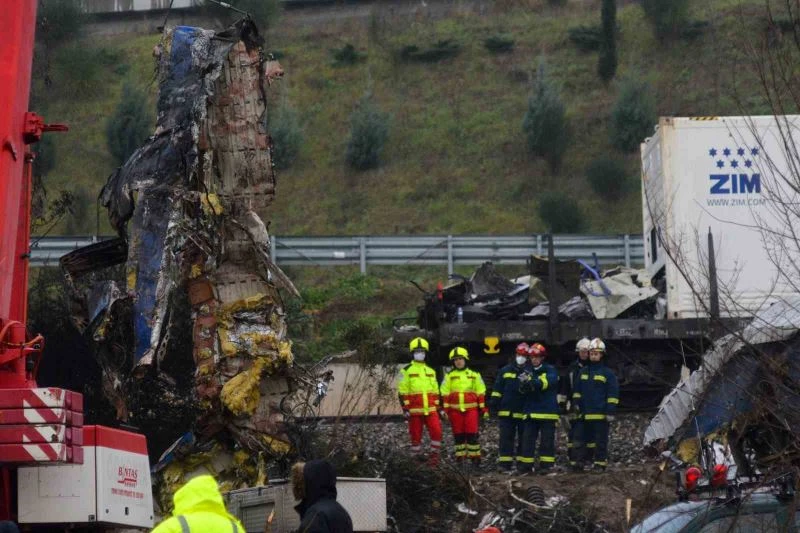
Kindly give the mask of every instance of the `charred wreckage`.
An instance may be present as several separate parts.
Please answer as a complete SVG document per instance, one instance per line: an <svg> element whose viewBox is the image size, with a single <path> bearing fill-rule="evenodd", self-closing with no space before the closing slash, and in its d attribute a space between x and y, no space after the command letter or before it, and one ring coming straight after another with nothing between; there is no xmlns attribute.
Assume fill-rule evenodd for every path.
<svg viewBox="0 0 800 533"><path fill-rule="evenodd" d="M267 86L283 74L280 64L265 57L257 27L247 17L223 32L181 26L168 30L154 52L158 64L159 88L156 131L108 180L99 197L120 237L77 250L62 259L77 324L91 341L102 370L103 393L114 406L118 420L140 427L148 436L152 453L167 449L154 469L160 485L159 504L168 510L172 493L197 468L211 469L226 489L265 484L268 462L287 457L297 440L296 428L286 427L283 414L298 383L314 386L313 380L297 378L281 292L298 297L297 289L271 259L268 227L258 215L274 200L275 184L267 125Z"/></svg>
<svg viewBox="0 0 800 533"><path fill-rule="evenodd" d="M483 263L469 278L454 274L446 286L440 283L436 290L428 292L421 288L425 298L412 324L407 324L407 318L396 319L393 340L401 346L413 337L422 336L432 341L437 364L446 364L446 355L453 346L464 345L475 355L473 365L481 366L487 375L504 364L519 342L541 342L547 345L553 363L563 371L575 359L575 343L582 338L602 337L608 347L606 363L615 371L620 380L622 405L627 408L654 407L679 380L682 367L697 369L703 355L722 331L741 327L748 319L715 316L672 319L666 314L665 285L663 274L650 275L645 269L618 267L604 271L586 261L561 261L554 257L552 239L548 257L531 256L527 263L528 274L510 279L500 274L491 262Z"/></svg>

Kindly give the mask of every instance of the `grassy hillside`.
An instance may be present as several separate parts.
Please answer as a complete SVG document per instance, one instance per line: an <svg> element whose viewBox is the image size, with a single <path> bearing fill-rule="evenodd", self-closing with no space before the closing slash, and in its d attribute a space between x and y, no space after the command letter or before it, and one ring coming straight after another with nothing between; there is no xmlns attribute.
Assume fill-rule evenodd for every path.
<svg viewBox="0 0 800 533"><path fill-rule="evenodd" d="M276 234L524 233L546 230L535 209L542 191L560 190L576 197L587 220L587 231L601 233L638 232L641 222L638 184L615 206L594 196L584 177L585 166L596 157L614 152L608 140L609 112L618 91L618 81L605 86L596 76L597 53L582 53L568 40L568 27L599 23L599 1L571 0L565 8L550 8L544 0L418 6L410 10L376 5L362 9L362 16L337 18L334 11L284 13L279 25L268 34L268 48L279 52L287 75L271 91L272 104L287 102L299 111L306 139L295 165L279 174L277 202L267 215ZM652 83L660 115L717 115L768 112L746 60L744 48L750 39L761 39L766 28L761 0L696 0L692 18L711 23L701 36L666 46L657 44L638 4L618 1L620 34L618 77L636 75ZM105 122L118 100L123 80L133 80L154 95L152 52L159 35L93 39L80 46L80 53L100 69L88 79L74 81L76 49L56 55L51 88L37 87L36 98L49 120L69 123L73 132L57 137L57 165L46 181L49 189L69 188L92 197L115 166L105 146ZM520 129L538 57L545 56L552 77L560 84L572 126L572 143L559 174L552 174L544 162L529 155ZM359 174L348 170L343 160L352 106L368 89L391 116L390 138L381 168ZM448 38L462 47L458 56L434 64L399 62L397 53L404 45L424 46ZM350 42L367 55L365 61L351 66L335 66L330 51ZM487 37L503 33L517 42L511 54L491 55L482 44ZM70 228L76 231L92 231L95 217L93 208ZM639 182L637 154L625 155L626 169L634 184ZM736 93L745 107L738 108Z"/></svg>

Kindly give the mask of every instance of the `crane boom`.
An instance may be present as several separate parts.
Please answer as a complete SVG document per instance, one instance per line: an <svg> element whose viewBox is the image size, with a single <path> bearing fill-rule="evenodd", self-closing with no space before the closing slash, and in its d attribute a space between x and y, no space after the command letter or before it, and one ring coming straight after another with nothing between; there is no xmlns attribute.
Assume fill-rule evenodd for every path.
<svg viewBox="0 0 800 533"><path fill-rule="evenodd" d="M26 115L28 111L37 1L15 0L6 4L0 12L0 27L5 28L0 34L0 101L3 107L0 113L0 193L4 208L0 211L0 330L3 334L0 338L0 361L12 359L0 367L0 388L35 386L26 374L25 358L16 346L25 343L25 323L27 311L28 245L27 240L30 227L30 154L25 133Z"/></svg>

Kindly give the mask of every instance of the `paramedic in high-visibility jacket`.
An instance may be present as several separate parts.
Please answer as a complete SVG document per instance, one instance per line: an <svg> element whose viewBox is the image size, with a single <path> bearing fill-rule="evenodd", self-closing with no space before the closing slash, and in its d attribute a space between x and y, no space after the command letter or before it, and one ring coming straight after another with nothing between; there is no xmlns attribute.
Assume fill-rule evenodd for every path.
<svg viewBox="0 0 800 533"><path fill-rule="evenodd" d="M411 341L409 347L413 360L401 370L401 374L398 386L398 393L404 417L408 422L408 426L411 442L411 450L419 459L424 459L421 443L422 443L423 428L427 427L430 438L430 453L428 459L431 465L438 465L442 436L442 432L439 416L444 416L444 411L441 410L439 388L435 371L424 362L429 350L429 342L423 338L417 337Z"/></svg>
<svg viewBox="0 0 800 533"><path fill-rule="evenodd" d="M617 379L613 372L602 362L606 349L605 343L598 337L590 342L589 357L589 364L581 370L573 391L573 402L577 407L582 423L579 430L574 437L574 445L577 451L575 456L579 458L579 469L587 461L590 451L586 443L594 443L593 471L604 471L607 466L608 456L609 422L613 421L619 399L619 388Z"/></svg>
<svg viewBox="0 0 800 533"><path fill-rule="evenodd" d="M551 471L555 464L555 429L559 416L559 410L557 402L558 384L558 373L553 366L544 362L547 355L547 349L540 343L535 343L529 346L528 354L530 358L530 373L525 379L521 380L520 389L524 396L525 428L523 439L523 453L526 462L532 465L538 457L538 464L535 468L536 473L544 474ZM537 450L537 439L539 442Z"/></svg>
<svg viewBox="0 0 800 533"><path fill-rule="evenodd" d="M468 350L463 347L454 347L449 354L449 359L455 368L445 376L440 388L444 408L450 421L455 443L455 456L457 462L464 462L467 458L476 466L480 464L481 458L481 450L479 442L479 425L480 417L488 418L488 411L485 404L485 396L486 388L480 374L468 368L467 363L469 356Z"/></svg>
<svg viewBox="0 0 800 533"><path fill-rule="evenodd" d="M192 479L175 492L173 497L174 505L172 516L162 522L154 529L152 533L247 533L240 521L228 513L216 481L211 475L201 475Z"/></svg>
<svg viewBox="0 0 800 533"><path fill-rule="evenodd" d="M514 361L500 369L497 374L489 402L490 411L498 417L499 439L498 470L502 473L512 474L516 460L516 467L521 472L530 471L533 460L525 457L523 453L524 422L526 418L524 410L524 402L525 398L520 391L520 379L531 372L528 357L528 343L520 343L517 347Z"/></svg>

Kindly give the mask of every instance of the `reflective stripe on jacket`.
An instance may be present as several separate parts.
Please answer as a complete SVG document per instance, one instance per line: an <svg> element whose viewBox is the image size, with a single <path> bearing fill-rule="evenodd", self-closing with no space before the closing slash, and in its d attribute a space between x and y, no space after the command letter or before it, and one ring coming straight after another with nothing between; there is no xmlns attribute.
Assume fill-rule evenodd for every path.
<svg viewBox="0 0 800 533"><path fill-rule="evenodd" d="M240 522L228 513L224 504L216 482L212 476L204 475L192 479L176 492L173 498L175 506L172 517L164 521L154 529L152 533L184 533L188 531L198 533L229 533L237 531L242 533L246 531Z"/></svg>
<svg viewBox="0 0 800 533"><path fill-rule="evenodd" d="M435 371L423 362L413 361L401 370L401 376L398 385L398 393L403 409L417 415L426 415L436 412L440 404L439 399L439 388L436 378Z"/></svg>
<svg viewBox="0 0 800 533"><path fill-rule="evenodd" d="M471 409L479 409L485 412L485 396L486 388L484 383L480 374L468 368L462 369L455 369L446 375L441 385L441 392L444 408L464 412Z"/></svg>
<svg viewBox="0 0 800 533"><path fill-rule="evenodd" d="M579 407L583 419L588 421L595 420L604 420L607 414L613 414L619 402L619 388L617 379L613 372L601 362L590 364L582 369L576 382L573 394L573 399Z"/></svg>
<svg viewBox="0 0 800 533"><path fill-rule="evenodd" d="M499 417L508 417L524 419L524 397L520 390L520 383L518 378L526 369L529 373L533 368L528 364L520 366L513 363L503 367L498 371L493 388L490 401L493 409L496 409Z"/></svg>
<svg viewBox="0 0 800 533"><path fill-rule="evenodd" d="M549 420L559 420L557 400L558 386L558 373L552 365L543 364L536 368L530 367L531 379L522 383L519 387L525 396L524 411L528 419Z"/></svg>

